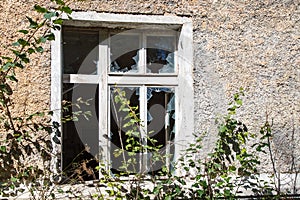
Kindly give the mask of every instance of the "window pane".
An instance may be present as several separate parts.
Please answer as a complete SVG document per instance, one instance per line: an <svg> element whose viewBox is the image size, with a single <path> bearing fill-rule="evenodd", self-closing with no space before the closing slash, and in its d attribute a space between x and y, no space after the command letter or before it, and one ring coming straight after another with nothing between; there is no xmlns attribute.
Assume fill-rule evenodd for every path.
<svg viewBox="0 0 300 200"><path fill-rule="evenodd" d="M147 57L147 73L175 73L174 62L175 40L175 36L148 36L147 39L147 51L146 49Z"/></svg>
<svg viewBox="0 0 300 200"><path fill-rule="evenodd" d="M150 138L157 142L153 143L148 139L148 146L162 146L159 151L158 159L155 159L153 154L149 157L149 161L150 173L154 174L161 171L162 167L167 165L172 156L174 152L174 146L172 142L174 138L175 130L175 99L174 88L147 88L147 108L148 112L147 117L147 128Z"/></svg>
<svg viewBox="0 0 300 200"><path fill-rule="evenodd" d="M94 84L63 84L63 120L62 118L63 140L63 169L66 175L74 178L79 175L84 180L90 180L98 178L98 172L95 171L95 168L98 164L99 146L98 142L99 140L98 113L98 85ZM76 174L81 170L82 174Z"/></svg>
<svg viewBox="0 0 300 200"><path fill-rule="evenodd" d="M123 72L137 73L138 71L138 64L139 58L138 51L140 47L140 42L139 44L140 39L139 35L127 35L115 34L117 35L112 35L110 38L110 58L111 62L110 67L110 72L120 72L125 73Z"/></svg>
<svg viewBox="0 0 300 200"><path fill-rule="evenodd" d="M111 171L116 174L119 174L120 172L131 173L136 173L140 171L140 164L142 153L138 150L134 150L131 146L133 142L137 146L141 144L141 140L139 128L139 123L135 123L126 127L124 125L128 123L132 119L135 117L128 117L129 111L127 110L128 106L122 107L121 101L115 101L119 96L124 100L130 100L130 107L136 107L135 113L138 118L140 112L139 107L139 88L133 87L111 87L110 121L110 136L109 136L111 143L110 155L111 163ZM134 140L130 140L131 137Z"/></svg>
<svg viewBox="0 0 300 200"><path fill-rule="evenodd" d="M64 27L62 33L63 31L63 58L64 68L63 70L64 74L97 74L98 49L97 47L99 43L99 36L98 31L91 29L86 29L84 30Z"/></svg>

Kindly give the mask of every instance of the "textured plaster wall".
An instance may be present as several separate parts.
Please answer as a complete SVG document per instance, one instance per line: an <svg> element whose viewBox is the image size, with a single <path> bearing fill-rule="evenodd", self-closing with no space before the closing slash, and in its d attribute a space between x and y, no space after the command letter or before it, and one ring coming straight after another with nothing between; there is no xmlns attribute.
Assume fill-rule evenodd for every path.
<svg viewBox="0 0 300 200"><path fill-rule="evenodd" d="M296 158L300 151L299 143L300 137L300 11L300 0L209 0L205 1L187 0L151 0L147 1L141 0L89 0L75 1L67 1L72 9L80 11L92 11L114 13L121 13L187 16L193 18L194 34L194 75L195 97L195 133L208 132L204 140L204 152L214 142L215 126L214 119L225 111L227 103L234 92L241 87L245 88L246 96L242 110L239 114L239 118L249 125L250 131L257 132L265 120L267 114L269 119L273 121L274 143L278 150L277 157L281 159L283 163L292 162L291 152L295 151ZM48 46L45 54L36 58L25 72L20 73L20 82L15 86L16 94L15 107L19 112L23 111L26 104L25 112L30 112L36 109L49 109L50 89L50 47ZM1 40L0 55L6 52L7 45L16 39L16 30L26 25L25 15L33 16L32 6L36 3L52 6L49 0L44 1L36 0L2 0L0 7L0 34ZM264 162L263 169L268 168L268 158ZM282 165L282 171L286 171L290 165ZM294 141L296 146L292 146Z"/></svg>
<svg viewBox="0 0 300 200"><path fill-rule="evenodd" d="M48 44L45 48L45 53L37 55L31 56L31 63L24 71L17 71L17 75L19 82L15 84L14 91L13 106L16 115L31 114L34 112L49 109L50 97L50 47ZM39 1L25 0L3 0L0 5L0 56L9 55L9 45L17 40L22 34L16 32L16 31L28 27L28 21L25 16L29 16L36 20L36 14L33 10L33 6Z"/></svg>
<svg viewBox="0 0 300 200"><path fill-rule="evenodd" d="M211 3L204 16L195 15L195 35L194 39L195 45L195 98L196 104L195 109L196 123L196 131L206 130L210 133L206 141L210 143L213 139L210 132L209 120L212 124L215 115L222 112L227 99L240 87L246 88L246 96L240 118L247 124L252 132L257 132L266 119L266 114L273 123L274 143L277 149L275 158L280 158L280 164L282 172L292 166L282 165L292 160L292 151L295 151L295 157L299 159L300 91L300 24L299 1L251 1L227 1L219 2ZM269 167L267 158L262 166ZM293 131L296 139L292 139Z"/></svg>

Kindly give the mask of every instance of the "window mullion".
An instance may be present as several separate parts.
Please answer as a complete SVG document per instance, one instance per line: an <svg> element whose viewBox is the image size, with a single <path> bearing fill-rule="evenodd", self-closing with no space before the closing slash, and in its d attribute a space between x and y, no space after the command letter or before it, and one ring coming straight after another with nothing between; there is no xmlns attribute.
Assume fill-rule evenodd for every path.
<svg viewBox="0 0 300 200"><path fill-rule="evenodd" d="M147 105L147 87L144 85L140 87L140 118L141 122L140 124L141 140L143 145L147 145ZM143 151L141 154L141 158L140 163L141 173L143 173L147 172L148 168L147 157L147 152L144 148Z"/></svg>
<svg viewBox="0 0 300 200"><path fill-rule="evenodd" d="M85 84L98 84L99 79L99 75L94 75L78 74L63 74L63 83L75 83L82 84L80 83Z"/></svg>
<svg viewBox="0 0 300 200"><path fill-rule="evenodd" d="M166 154L165 160L166 166L169 170L170 162L170 140L169 135L170 137L170 131L169 116L170 113L168 113L166 108L167 108L168 101L167 96L165 93L165 106L164 104L165 110L165 124L164 122L165 128L164 126L165 130L165 140L166 148L166 152L165 156Z"/></svg>
<svg viewBox="0 0 300 200"><path fill-rule="evenodd" d="M58 30L52 30L53 34L54 34L56 39L51 42L51 109L53 112L52 118L52 122L61 122L62 114L62 88L63 86L61 78L62 78L62 69L63 63L62 58L63 54L62 43L62 32ZM59 144L55 143L52 139L53 153L54 157L51 157L51 171L56 175L63 169L56 166L63 166L63 156L62 147L60 144L62 144L62 137L58 137L59 141ZM58 129L62 133L62 126L59 126ZM53 130L51 137L55 136L55 132Z"/></svg>
<svg viewBox="0 0 300 200"><path fill-rule="evenodd" d="M99 48L98 55L98 64L97 68L99 76L99 131L99 148L100 160L102 160L98 163L101 164L101 161L109 164L106 167L108 170L110 161L109 148L109 143L106 137L104 137L108 135L109 125L109 118L107 114L109 110L108 105L109 107L108 98L108 84L107 79L109 62L108 55L109 55L108 48L108 44L107 40L104 40L106 42L101 42L98 47ZM107 38L108 32L106 31L99 31L99 41L103 40L103 38Z"/></svg>
<svg viewBox="0 0 300 200"><path fill-rule="evenodd" d="M139 65L140 71L142 74L146 74L146 37L144 33L141 33L140 42L139 59L140 57L139 61Z"/></svg>

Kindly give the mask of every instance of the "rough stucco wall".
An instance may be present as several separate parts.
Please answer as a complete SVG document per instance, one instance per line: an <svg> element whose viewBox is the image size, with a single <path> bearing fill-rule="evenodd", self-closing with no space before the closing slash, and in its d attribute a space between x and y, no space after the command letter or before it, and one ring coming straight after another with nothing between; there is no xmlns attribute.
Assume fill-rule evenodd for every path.
<svg viewBox="0 0 300 200"><path fill-rule="evenodd" d="M31 62L27 69L16 71L18 80L18 83L14 85L13 107L16 115L21 116L25 114L31 114L37 111L41 111L45 109L49 110L50 84L50 46L49 44L44 47L45 53L31 56ZM22 34L16 31L28 27L28 21L25 16L29 16L37 20L37 13L33 12L33 6L40 1L25 0L7 1L5 0L1 2L0 9L0 32L1 38L0 55L9 55L13 57L8 50L10 47L9 45L17 40Z"/></svg>
<svg viewBox="0 0 300 200"><path fill-rule="evenodd" d="M199 126L195 129L201 131L206 130L210 132L208 124L209 120L213 122L211 113L217 114L223 112L225 102L222 102L222 98L229 97L240 87L246 88L246 95L243 108L239 117L249 126L250 131L258 133L266 118L268 112L268 119L273 121L274 144L278 150L276 157L281 159L281 170L285 171L292 166L282 165L292 160L291 153L295 150L295 158L299 157L299 137L295 141L296 149L292 147L292 133L299 136L300 114L300 84L299 80L300 70L300 46L299 1L280 2L270 1L254 1L245 3L244 1L228 1L224 3L212 3L204 18L196 17L194 26L198 28L195 32L195 85L196 115ZM268 168L266 156L264 161L263 168ZM208 136L209 143L213 138Z"/></svg>
<svg viewBox="0 0 300 200"><path fill-rule="evenodd" d="M242 110L239 116L249 127L251 132L257 132L265 120L267 112L269 120L273 120L274 143L280 150L288 152L280 157L286 160L291 160L291 148L299 152L299 145L295 148L290 146L291 141L298 141L300 132L300 32L300 4L298 0L267 0L263 1L249 0L225 0L221 1L215 0L200 1L192 0L167 0L163 1L153 0L146 1L138 0L119 1L109 0L94 0L76 1L69 1L71 9L83 11L84 10L115 13L184 15L192 17L194 24L194 61L195 109L194 113L196 122L195 132L208 132L204 142L204 152L214 141L215 128L214 120L217 115L224 113L227 103L234 92L241 87L246 88L246 96ZM20 111L19 103L27 103L28 112L40 108L49 109L50 79L50 55L48 46L46 53L35 62L33 62L26 72L20 74L20 81L16 88L16 109ZM26 25L24 13L29 16L33 16L32 7L37 2L48 5L49 1L29 0L2 0L0 7L0 15L1 55L5 50L6 46L15 39L15 31ZM298 138L294 140L292 136L293 131ZM263 166L267 163L267 158Z"/></svg>

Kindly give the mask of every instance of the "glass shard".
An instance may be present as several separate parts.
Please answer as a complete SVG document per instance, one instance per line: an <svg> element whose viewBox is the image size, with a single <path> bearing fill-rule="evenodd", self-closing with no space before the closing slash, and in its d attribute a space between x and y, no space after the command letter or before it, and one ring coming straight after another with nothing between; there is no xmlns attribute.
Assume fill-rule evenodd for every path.
<svg viewBox="0 0 300 200"><path fill-rule="evenodd" d="M174 137L173 131L175 127L175 119L171 116L174 116L175 112L175 99L174 88L152 88L148 87L147 90L147 95L148 99L147 104L147 108L148 112L147 116L147 129L151 140L146 144L150 146L161 146L159 150L160 155L160 159L153 158L155 157L150 158L149 163L151 174L159 173L162 168L166 165L166 160L169 160L174 150L174 146L170 145ZM153 140L158 141L154 143L150 141Z"/></svg>
<svg viewBox="0 0 300 200"><path fill-rule="evenodd" d="M147 57L147 73L175 73L174 62L175 40L175 36L148 36L147 39L147 47L146 51Z"/></svg>
<svg viewBox="0 0 300 200"><path fill-rule="evenodd" d="M138 51L140 47L139 39L139 35L133 35L115 34L117 35L112 35L110 38L110 58L111 62L110 67L110 72L115 72L126 73L124 72L133 73L138 73L138 64L139 58Z"/></svg>

